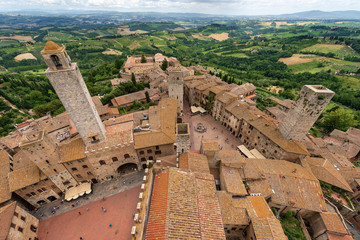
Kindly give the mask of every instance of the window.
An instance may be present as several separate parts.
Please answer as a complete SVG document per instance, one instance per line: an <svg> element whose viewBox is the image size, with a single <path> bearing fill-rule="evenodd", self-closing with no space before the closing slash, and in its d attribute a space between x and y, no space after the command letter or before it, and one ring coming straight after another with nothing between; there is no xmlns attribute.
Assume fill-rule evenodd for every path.
<svg viewBox="0 0 360 240"><path fill-rule="evenodd" d="M87 172L87 175L93 175L92 172Z"/></svg>
<svg viewBox="0 0 360 240"><path fill-rule="evenodd" d="M70 169L73 171L77 171L77 168L74 167Z"/></svg>
<svg viewBox="0 0 360 240"><path fill-rule="evenodd" d="M18 213L16 212L14 212L14 216L18 217Z"/></svg>
<svg viewBox="0 0 360 240"><path fill-rule="evenodd" d="M117 157L113 157L112 160L113 162L117 162L118 160L118 158Z"/></svg>
<svg viewBox="0 0 360 240"><path fill-rule="evenodd" d="M141 161L146 161L146 158L141 158Z"/></svg>
<svg viewBox="0 0 360 240"><path fill-rule="evenodd" d="M236 227L234 227L230 230L235 231L236 229Z"/></svg>
<svg viewBox="0 0 360 240"><path fill-rule="evenodd" d="M21 216L21 220L24 221L27 219L23 216Z"/></svg>
<svg viewBox="0 0 360 240"><path fill-rule="evenodd" d="M125 158L130 158L130 155L128 154L124 154L124 158L127 159Z"/></svg>
<svg viewBox="0 0 360 240"><path fill-rule="evenodd" d="M49 161L47 159L46 162L47 163L49 164Z"/></svg>
<svg viewBox="0 0 360 240"><path fill-rule="evenodd" d="M83 161L85 160L81 159L77 161L80 163L85 162Z"/></svg>
<svg viewBox="0 0 360 240"><path fill-rule="evenodd" d="M139 154L142 155L144 154L144 151L140 151Z"/></svg>
<svg viewBox="0 0 360 240"><path fill-rule="evenodd" d="M30 228L30 229L32 232L36 232L37 228L35 226L31 225Z"/></svg>
<svg viewBox="0 0 360 240"><path fill-rule="evenodd" d="M19 227L18 226L18 231L21 232L23 232L23 228Z"/></svg>
<svg viewBox="0 0 360 240"><path fill-rule="evenodd" d="M86 165L81 166L85 169L89 167Z"/></svg>
<svg viewBox="0 0 360 240"><path fill-rule="evenodd" d="M153 160L153 157L151 156L149 156L149 160Z"/></svg>
<svg viewBox="0 0 360 240"><path fill-rule="evenodd" d="M67 185L71 183L68 181L63 182L64 185Z"/></svg>
<svg viewBox="0 0 360 240"><path fill-rule="evenodd" d="M57 172L57 170L55 169L53 169L56 174Z"/></svg>
<svg viewBox="0 0 360 240"><path fill-rule="evenodd" d="M36 190L40 193L44 192L40 189Z"/></svg>
<svg viewBox="0 0 360 240"><path fill-rule="evenodd" d="M31 197L31 194L26 194L27 197Z"/></svg>
<svg viewBox="0 0 360 240"><path fill-rule="evenodd" d="M82 176L79 174L78 174L75 176L79 178L82 179Z"/></svg>
<svg viewBox="0 0 360 240"><path fill-rule="evenodd" d="M157 155L161 154L161 153L160 149L159 151L155 151L155 155Z"/></svg>
<svg viewBox="0 0 360 240"><path fill-rule="evenodd" d="M33 196L37 194L34 192L29 193Z"/></svg>
<svg viewBox="0 0 360 240"><path fill-rule="evenodd" d="M156 150L159 150L159 146L156 146Z"/></svg>
<svg viewBox="0 0 360 240"><path fill-rule="evenodd" d="M105 165L106 164L104 160L101 160L99 161L100 165Z"/></svg>
<svg viewBox="0 0 360 240"><path fill-rule="evenodd" d="M16 225L13 223L12 222L10 227L15 229Z"/></svg>
<svg viewBox="0 0 360 240"><path fill-rule="evenodd" d="M146 153L151 154L152 152L152 150L150 149L146 151L148 152Z"/></svg>
<svg viewBox="0 0 360 240"><path fill-rule="evenodd" d="M56 55L51 55L50 57L56 67L61 67L62 65L58 56Z"/></svg>

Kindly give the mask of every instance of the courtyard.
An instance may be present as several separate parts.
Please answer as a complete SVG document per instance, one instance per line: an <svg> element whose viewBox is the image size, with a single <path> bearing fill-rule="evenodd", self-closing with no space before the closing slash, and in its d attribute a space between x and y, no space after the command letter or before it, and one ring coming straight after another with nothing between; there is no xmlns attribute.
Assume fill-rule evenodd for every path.
<svg viewBox="0 0 360 240"><path fill-rule="evenodd" d="M136 205L138 201L138 197L140 192L140 186L138 186L105 198L74 209L50 218L40 222L38 234L39 239L44 240L71 240L77 240L81 237L85 240L113 240L111 239L124 240L131 239L131 228L134 224L133 215L136 211ZM102 208L107 209L104 212Z"/></svg>
<svg viewBox="0 0 360 240"><path fill-rule="evenodd" d="M236 150L237 145L242 145L241 141L234 136L225 126L221 125L221 123L216 121L211 115L202 115L198 114L191 117L191 111L189 106L188 101L184 100L184 107L183 111L184 115L184 121L189 123L190 133L190 138L191 150L200 151L201 139L214 139L218 141L220 149L229 150ZM194 129L200 122L206 129L205 133L201 133L194 130Z"/></svg>

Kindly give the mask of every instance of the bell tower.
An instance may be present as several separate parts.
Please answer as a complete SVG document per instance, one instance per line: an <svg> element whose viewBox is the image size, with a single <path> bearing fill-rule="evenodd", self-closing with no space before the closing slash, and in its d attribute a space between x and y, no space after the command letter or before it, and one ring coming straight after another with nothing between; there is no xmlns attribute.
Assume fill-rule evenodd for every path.
<svg viewBox="0 0 360 240"><path fill-rule="evenodd" d="M176 99L178 103L178 107L180 108L182 114L183 110L183 83L184 85L183 77L183 73L179 67L168 67L167 71L169 75L168 84L168 93L170 98L172 98Z"/></svg>
<svg viewBox="0 0 360 240"><path fill-rule="evenodd" d="M86 146L90 146L99 142L105 140L105 129L99 116L91 97L76 63L72 63L70 57L68 56L64 46L61 47L54 42L48 41L41 53L48 67L45 73L60 99L71 119L75 125Z"/></svg>

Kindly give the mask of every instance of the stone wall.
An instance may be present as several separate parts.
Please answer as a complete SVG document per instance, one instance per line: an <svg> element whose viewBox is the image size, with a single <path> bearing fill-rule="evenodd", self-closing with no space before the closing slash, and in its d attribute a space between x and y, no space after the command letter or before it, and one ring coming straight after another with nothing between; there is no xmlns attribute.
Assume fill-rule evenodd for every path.
<svg viewBox="0 0 360 240"><path fill-rule="evenodd" d="M7 238L6 237L7 240L34 239L37 237L37 229L39 225L39 220L37 219L29 213L20 207L16 205L15 211Z"/></svg>

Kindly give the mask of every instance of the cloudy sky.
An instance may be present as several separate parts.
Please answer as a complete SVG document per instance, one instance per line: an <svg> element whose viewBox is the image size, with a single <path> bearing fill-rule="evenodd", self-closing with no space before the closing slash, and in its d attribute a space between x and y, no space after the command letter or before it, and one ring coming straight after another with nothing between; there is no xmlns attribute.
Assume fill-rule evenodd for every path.
<svg viewBox="0 0 360 240"><path fill-rule="evenodd" d="M0 0L0 11L29 10L103 10L131 11L140 12L146 11L167 12L194 12L214 14L249 15L274 14L291 13L312 10L332 11L341 10L360 10L360 0Z"/></svg>

